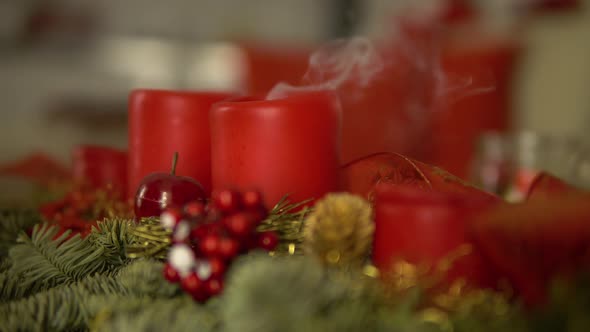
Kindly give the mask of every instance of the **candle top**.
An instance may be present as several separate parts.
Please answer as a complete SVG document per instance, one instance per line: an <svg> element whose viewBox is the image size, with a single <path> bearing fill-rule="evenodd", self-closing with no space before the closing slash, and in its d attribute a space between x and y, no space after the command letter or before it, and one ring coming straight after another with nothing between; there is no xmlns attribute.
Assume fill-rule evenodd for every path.
<svg viewBox="0 0 590 332"><path fill-rule="evenodd" d="M223 112L235 110L238 105L240 110L247 109L258 109L262 108L271 109L277 108L278 109L283 108L288 105L297 105L324 102L327 104L336 104L335 108L339 109L340 108L338 95L334 91L328 90L316 90L312 91L302 91L294 92L280 98L269 100L259 96L245 96L228 99L215 104L216 109ZM304 106L302 109L306 109Z"/></svg>

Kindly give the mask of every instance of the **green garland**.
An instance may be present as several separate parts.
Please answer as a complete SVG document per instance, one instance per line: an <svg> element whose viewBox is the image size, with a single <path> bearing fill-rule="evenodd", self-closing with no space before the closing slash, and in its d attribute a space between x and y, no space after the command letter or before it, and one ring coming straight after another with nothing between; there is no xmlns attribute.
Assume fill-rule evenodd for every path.
<svg viewBox="0 0 590 332"><path fill-rule="evenodd" d="M57 228L38 223L40 219L32 211L1 211L0 236L4 250L0 252L0 331L246 331L498 331L526 332L533 331L590 331L590 283L584 278L574 285L556 284L550 304L542 311L526 313L516 304L495 305L486 292L476 292L462 298L452 309L444 310L426 307L417 288L391 298L382 288L380 283L358 272L327 269L310 257L297 255L273 256L257 252L240 258L229 271L224 294L202 305L194 302L175 285L167 283L162 276L162 262L151 258L130 259L126 254L126 247L137 247L144 239L135 235L137 225L128 220L110 219L102 221L85 240L77 236L67 239L67 233L56 238ZM30 238L23 230L36 223Z"/></svg>

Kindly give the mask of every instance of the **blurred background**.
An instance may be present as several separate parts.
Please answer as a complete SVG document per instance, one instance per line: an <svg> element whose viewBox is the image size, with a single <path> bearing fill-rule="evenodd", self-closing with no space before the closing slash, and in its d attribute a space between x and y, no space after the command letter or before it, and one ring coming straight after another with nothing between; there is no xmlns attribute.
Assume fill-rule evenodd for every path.
<svg viewBox="0 0 590 332"><path fill-rule="evenodd" d="M37 151L43 151L63 161L69 161L71 148L81 142L125 148L127 143L127 97L130 90L136 88L229 90L247 93L265 93L280 79L296 83L305 73L308 55L328 40L362 35L381 42L392 58L409 43L417 53L405 58L430 58L435 65L423 67L417 60L411 67L423 72L441 68L450 77L471 79L482 73L484 79L471 90L454 93L464 85L456 84L428 103L416 103L418 96L400 106L399 98L423 87L407 80L414 72L399 73L399 67L409 67L405 62L394 62L390 77L369 90L364 100L350 107L356 109L381 109L384 117L397 117L400 123L414 123L406 135L377 148L396 150L443 166L461 176L468 178L472 163L501 159L506 144L525 145L532 156L522 162L535 163L535 154L554 143L556 151L575 150L577 154L587 140L590 127L590 13L585 0L480 0L466 1L432 0L425 1L381 0L102 0L0 0L0 163L18 159ZM437 28L423 34L410 23L432 20L434 15ZM437 119L427 125L415 125L415 114ZM352 159L366 152L352 148L344 159ZM488 129L501 133L483 140L478 138ZM404 117L390 115L398 109L404 108ZM417 132L429 132L428 144L422 145L424 135ZM505 137L506 132L536 132ZM400 92L400 85L412 87L412 91ZM423 48L425 40L436 48ZM549 161L566 160L550 155Z"/></svg>

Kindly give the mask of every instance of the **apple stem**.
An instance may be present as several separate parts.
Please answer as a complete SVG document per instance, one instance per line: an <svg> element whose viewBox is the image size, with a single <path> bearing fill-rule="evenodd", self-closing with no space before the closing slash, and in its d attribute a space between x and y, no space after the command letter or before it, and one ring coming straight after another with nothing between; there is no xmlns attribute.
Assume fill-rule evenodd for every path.
<svg viewBox="0 0 590 332"><path fill-rule="evenodd" d="M178 160L178 152L174 152L172 165L171 172L172 175L176 175L176 168Z"/></svg>

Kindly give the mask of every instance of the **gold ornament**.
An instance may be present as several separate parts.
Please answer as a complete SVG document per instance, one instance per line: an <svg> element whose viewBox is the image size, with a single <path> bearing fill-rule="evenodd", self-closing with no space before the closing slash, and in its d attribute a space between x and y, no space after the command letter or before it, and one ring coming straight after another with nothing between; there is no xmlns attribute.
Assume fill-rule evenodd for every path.
<svg viewBox="0 0 590 332"><path fill-rule="evenodd" d="M172 243L171 234L172 236L172 231L164 228L160 223L159 218L152 217L148 218L142 218L139 224L135 224L129 228L129 231L132 236L132 242L126 246L126 254L127 258L133 259L150 257L161 260L165 260L167 257L168 250Z"/></svg>
<svg viewBox="0 0 590 332"><path fill-rule="evenodd" d="M306 220L304 226L304 247L307 254L315 255L324 263L331 266L340 266L361 265L368 255L372 244L374 225L370 203L361 197L346 193L331 193L317 203L313 212Z"/></svg>

